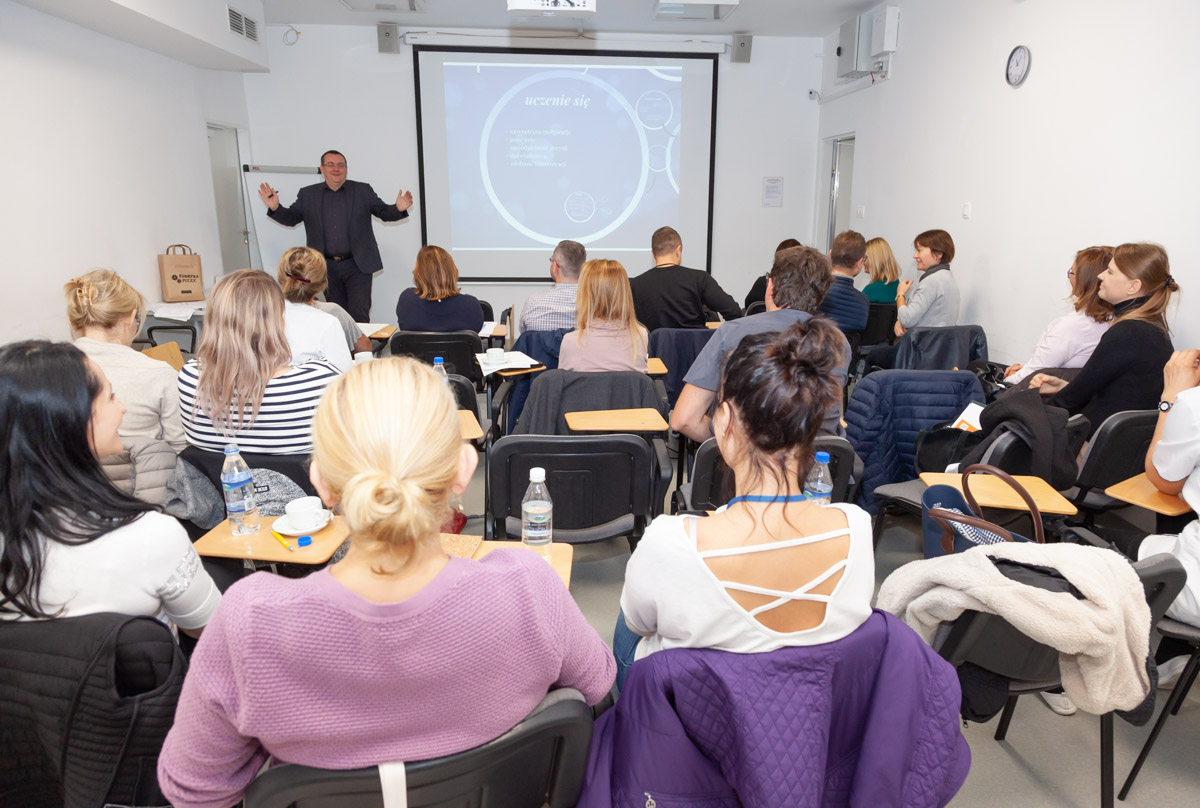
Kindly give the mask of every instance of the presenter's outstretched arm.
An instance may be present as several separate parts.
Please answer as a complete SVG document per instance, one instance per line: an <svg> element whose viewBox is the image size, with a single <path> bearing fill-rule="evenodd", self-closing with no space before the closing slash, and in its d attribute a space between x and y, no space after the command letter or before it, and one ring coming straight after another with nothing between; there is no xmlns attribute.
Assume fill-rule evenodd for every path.
<svg viewBox="0 0 1200 808"><path fill-rule="evenodd" d="M262 182L259 188L259 196L272 212L277 210L280 204L278 195L275 189L265 182Z"/></svg>
<svg viewBox="0 0 1200 808"><path fill-rule="evenodd" d="M413 203L413 197L411 191L403 191L403 190L398 193L395 204L397 209L402 212L407 210Z"/></svg>

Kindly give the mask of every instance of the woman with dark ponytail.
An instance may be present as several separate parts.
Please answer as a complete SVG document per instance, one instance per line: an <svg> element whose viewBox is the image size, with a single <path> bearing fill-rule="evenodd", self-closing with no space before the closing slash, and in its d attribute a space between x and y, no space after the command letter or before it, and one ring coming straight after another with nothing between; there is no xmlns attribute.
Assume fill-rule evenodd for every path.
<svg viewBox="0 0 1200 808"><path fill-rule="evenodd" d="M121 452L119 429L125 410L99 366L70 344L29 340L0 347L0 620L32 620L107 612L155 616L197 636L216 608L220 595L178 521L116 489L101 470L99 458Z"/></svg>
<svg viewBox="0 0 1200 808"><path fill-rule="evenodd" d="M870 517L857 506L804 499L803 482L814 461L813 445L826 411L842 395L836 372L844 341L838 328L825 318L812 318L780 332L747 336L729 356L721 381L713 426L718 448L735 475L735 498L709 518L661 515L650 525L628 564L614 644L619 683L633 660L670 647L713 648L742 653L768 652L781 647L827 643L850 634L870 616L874 577Z"/></svg>

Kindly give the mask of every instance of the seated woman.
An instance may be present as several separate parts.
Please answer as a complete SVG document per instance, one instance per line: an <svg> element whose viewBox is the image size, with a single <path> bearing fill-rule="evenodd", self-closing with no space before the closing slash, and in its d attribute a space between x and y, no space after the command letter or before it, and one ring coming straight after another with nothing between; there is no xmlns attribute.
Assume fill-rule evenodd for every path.
<svg viewBox="0 0 1200 808"><path fill-rule="evenodd" d="M1169 495L1181 496L1195 512L1200 510L1200 350L1187 350L1174 353L1164 368L1162 402L1154 435L1145 463L1146 474L1157 489ZM1200 520L1192 519L1179 535L1151 535L1142 540L1135 554L1140 560L1159 553L1168 553L1179 559L1187 572L1186 585L1166 612L1168 616L1193 626L1200 626ZM1185 641L1163 637L1156 654L1159 665L1159 687L1169 685L1178 678L1190 656L1191 648Z"/></svg>
<svg viewBox="0 0 1200 808"><path fill-rule="evenodd" d="M427 245L419 250L413 272L415 286L401 293L396 309L398 329L406 331L444 332L462 330L478 332L483 326L484 321L482 308L476 298L461 291L458 286L458 270L450 254L439 246Z"/></svg>
<svg viewBox="0 0 1200 808"><path fill-rule="evenodd" d="M757 277L745 299L744 304L745 309L749 309L752 303L765 303L765 298L769 272ZM793 238L782 240L775 250L775 254L785 249L802 246L800 242Z"/></svg>
<svg viewBox="0 0 1200 808"><path fill-rule="evenodd" d="M1112 260L1112 247L1096 246L1079 251L1067 275L1071 285L1074 308L1072 312L1050 322L1043 332L1031 357L1024 363L1014 364L1005 369L1005 381L1011 385L1018 385L1037 370L1082 368L1094 351L1102 336L1109 328L1113 315L1113 306L1099 297L1099 277Z"/></svg>
<svg viewBox="0 0 1200 808"><path fill-rule="evenodd" d="M144 439L167 442L177 453L187 445L181 420L175 370L165 362L147 356L132 348L132 342L139 332L145 318L145 298L112 270L96 269L64 284L68 321L77 347L102 369L127 409L118 434L125 439Z"/></svg>
<svg viewBox="0 0 1200 808"><path fill-rule="evenodd" d="M285 298L285 333L292 352L292 363L298 365L309 359L325 359L344 373L352 364L351 349L371 351L370 344L357 325L343 309L335 304L320 304L315 297L327 288L327 269L324 256L309 247L295 247L284 251L277 269L277 278ZM328 305L345 317L345 321L323 308Z"/></svg>
<svg viewBox="0 0 1200 808"><path fill-rule="evenodd" d="M573 371L634 371L643 372L647 371L648 332L636 319L629 279L623 266L617 261L599 259L586 262L581 272L577 296L576 330L564 334L560 349L559 369Z"/></svg>
<svg viewBox="0 0 1200 808"><path fill-rule="evenodd" d="M99 366L70 344L32 341L0 347L0 491L0 545L3 549L4 574L0 576L0 620L33 620L108 612L153 616L196 637L217 608L220 596L180 523L149 505L119 492L102 473L98 459L121 451L120 427L125 409Z"/></svg>
<svg viewBox="0 0 1200 808"><path fill-rule="evenodd" d="M614 659L549 565L525 548L498 549L477 562L445 555L438 533L450 510L450 500L465 489L477 464L477 451L461 440L453 395L431 368L409 358L388 358L358 365L332 384L316 415L312 481L328 506L339 506L350 530L350 550L341 562L299 580L258 572L231 587L193 658L173 725L159 759L159 784L176 807L233 805L268 758L327 769L348 769L392 761L415 761L459 752L498 737L525 717L553 687L575 687L594 705L608 693L614 677Z"/></svg>
<svg viewBox="0 0 1200 808"><path fill-rule="evenodd" d="M1039 389L1047 403L1088 417L1092 435L1111 414L1126 410L1149 410L1158 407L1163 369L1173 350L1165 315L1172 293L1180 289L1170 273L1167 254L1161 246L1147 242L1117 246L1106 269L1100 274L1098 297L1114 306L1114 320L1079 373L1070 383L1059 377L1039 372L1030 378L1029 387Z"/></svg>
<svg viewBox="0 0 1200 808"><path fill-rule="evenodd" d="M741 653L767 652L781 647L825 643L849 635L870 616L874 574L870 516L855 505L837 504L826 507L806 499L800 487L814 461L813 443L828 407L840 399L841 389L836 372L845 340L832 321L813 317L781 332L747 336L730 355L723 374L713 428L718 448L734 474L736 496L712 517L660 516L651 523L629 561L614 640L620 679L633 660L665 648L713 648Z"/></svg>
<svg viewBox="0 0 1200 808"><path fill-rule="evenodd" d="M896 300L897 308L896 337L902 337L907 330L917 327L943 327L957 325L960 299L956 283L949 268L956 252L951 236L945 230L928 230L914 238L914 259L921 274L915 290L908 295L914 281L906 280L898 282ZM899 349L897 345L878 346L868 356L868 364L887 369L893 366Z"/></svg>
<svg viewBox="0 0 1200 808"><path fill-rule="evenodd" d="M866 268L872 281L861 290L871 303L895 303L901 270L889 243L880 236L868 241L866 247Z"/></svg>
<svg viewBox="0 0 1200 808"><path fill-rule="evenodd" d="M312 418L324 387L338 375L338 369L324 360L311 359L297 366L290 365L292 353L284 330L284 299L279 286L264 272L247 268L224 276L212 287L206 309L204 329L195 359L188 361L177 377L184 427L189 443L200 448L218 452L233 442L243 451L279 454L309 453L312 447Z"/></svg>

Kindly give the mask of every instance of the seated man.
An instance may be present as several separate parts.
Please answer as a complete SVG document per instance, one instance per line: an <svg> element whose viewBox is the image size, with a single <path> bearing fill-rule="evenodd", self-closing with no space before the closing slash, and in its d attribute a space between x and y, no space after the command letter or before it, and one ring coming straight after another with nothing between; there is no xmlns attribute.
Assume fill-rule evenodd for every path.
<svg viewBox="0 0 1200 808"><path fill-rule="evenodd" d="M868 319L870 302L864 293L855 287L854 278L863 270L866 251L866 239L852 229L836 235L829 254L831 260L833 279L828 292L820 307L820 311L836 321L839 328L846 333L863 331Z"/></svg>
<svg viewBox="0 0 1200 808"><path fill-rule="evenodd" d="M680 236L672 227L661 227L653 233L651 246L656 266L630 281L637 319L650 331L660 328L704 328L706 322L705 307L718 313L728 321L741 317L741 311L732 297L725 292L709 273L681 266L682 246Z"/></svg>
<svg viewBox="0 0 1200 808"><path fill-rule="evenodd" d="M519 320L519 331L545 331L574 328L576 319L576 298L579 275L586 258L586 251L583 245L575 241L563 240L557 245L550 259L550 274L555 283L551 289L530 295L523 306Z"/></svg>
<svg viewBox="0 0 1200 808"><path fill-rule="evenodd" d="M784 330L794 323L806 321L816 312L829 287L831 274L829 260L812 247L794 247L777 252L768 280L766 299L767 311L722 325L703 349L684 378L685 384L671 417L671 428L701 443L713 435L711 415L716 400L724 359L746 335ZM840 435L841 398L826 412L819 434ZM840 384L845 385L850 359L850 345L842 338L842 358L836 371Z"/></svg>

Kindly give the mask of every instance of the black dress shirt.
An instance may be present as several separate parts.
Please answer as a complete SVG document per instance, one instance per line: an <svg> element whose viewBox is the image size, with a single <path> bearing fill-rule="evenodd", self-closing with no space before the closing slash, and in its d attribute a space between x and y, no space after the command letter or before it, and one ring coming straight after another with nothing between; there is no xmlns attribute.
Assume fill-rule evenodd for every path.
<svg viewBox="0 0 1200 808"><path fill-rule="evenodd" d="M706 272L677 265L654 267L630 281L637 319L650 331L660 328L704 328L706 320L705 309L721 314L727 321L741 317L742 313L735 300Z"/></svg>
<svg viewBox="0 0 1200 808"><path fill-rule="evenodd" d="M347 193L344 185L335 191L326 185L322 192L322 218L325 240L324 247L327 256L347 256L351 254L350 224Z"/></svg>

